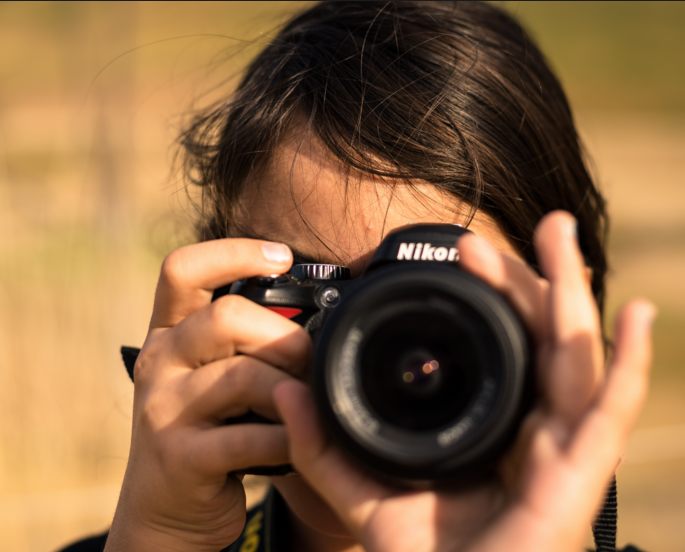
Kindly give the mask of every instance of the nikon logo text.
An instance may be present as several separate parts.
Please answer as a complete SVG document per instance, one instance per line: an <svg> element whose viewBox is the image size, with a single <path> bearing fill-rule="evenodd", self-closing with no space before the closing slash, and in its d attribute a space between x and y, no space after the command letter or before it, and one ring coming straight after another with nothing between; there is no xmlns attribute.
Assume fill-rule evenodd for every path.
<svg viewBox="0 0 685 552"><path fill-rule="evenodd" d="M406 243L404 242L400 244L396 260L446 261L459 261L459 256L457 248L435 247L428 243Z"/></svg>

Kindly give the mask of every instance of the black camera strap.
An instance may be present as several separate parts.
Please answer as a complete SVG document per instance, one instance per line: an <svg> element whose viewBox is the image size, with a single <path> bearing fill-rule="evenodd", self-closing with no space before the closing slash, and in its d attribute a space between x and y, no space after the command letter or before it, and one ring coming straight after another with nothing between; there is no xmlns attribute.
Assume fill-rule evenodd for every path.
<svg viewBox="0 0 685 552"><path fill-rule="evenodd" d="M610 484L606 493L604 502L600 511L592 527L593 536L597 552L616 552L617 520L617 489L615 476L612 477Z"/></svg>
<svg viewBox="0 0 685 552"><path fill-rule="evenodd" d="M127 372L132 382L134 382L134 367L137 359L140 352L139 348L124 346L120 347L120 352Z"/></svg>

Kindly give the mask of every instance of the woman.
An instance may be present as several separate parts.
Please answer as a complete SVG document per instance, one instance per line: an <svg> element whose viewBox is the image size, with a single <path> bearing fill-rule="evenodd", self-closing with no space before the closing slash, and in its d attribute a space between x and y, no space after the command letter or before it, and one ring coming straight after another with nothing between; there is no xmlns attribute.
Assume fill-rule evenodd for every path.
<svg viewBox="0 0 685 552"><path fill-rule="evenodd" d="M201 242L172 252L163 263L149 333L136 365L132 447L122 491L105 550L220 550L234 543L232 551L251 552L265 546L311 551L524 550L579 550L598 511L645 394L654 307L643 301L630 302L617 317L615 349L606 369L601 319L604 298L606 213L604 202L588 173L566 97L537 48L510 15L489 4L340 2L315 5L291 21L250 65L235 95L195 121L182 137L190 179L204 188ZM396 227L415 222L457 222L475 231L458 242L461 266L500 291L517 310L533 336L540 398L494 476L467 489L407 492L388 487L347 462L323 434L304 379L311 347L309 335L298 325L240 297L228 296L211 303L212 290L244 277L287 272L294 259L345 264L358 276L385 234ZM258 508L246 519L244 492L240 478L226 473L292 461L301 476L274 477L270 502L279 515ZM221 420L251 411L270 418L275 425L222 425Z"/></svg>

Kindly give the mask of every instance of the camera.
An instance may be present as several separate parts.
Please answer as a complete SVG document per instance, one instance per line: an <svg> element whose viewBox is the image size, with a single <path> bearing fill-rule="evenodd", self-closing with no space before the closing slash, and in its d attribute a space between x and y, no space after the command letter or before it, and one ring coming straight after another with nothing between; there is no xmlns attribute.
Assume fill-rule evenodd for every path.
<svg viewBox="0 0 685 552"><path fill-rule="evenodd" d="M533 380L526 331L515 312L498 292L460 268L456 240L468 230L450 224L412 224L393 231L382 241L362 276L352 280L346 267L321 264L295 264L288 275L245 279L215 291L215 297L228 293L239 294L304 326L312 334L314 349L310 380L319 414L326 432L351 459L379 476L410 483L468 479L489 470L513 440L521 420L531 405ZM278 473L261 467L252 473Z"/></svg>

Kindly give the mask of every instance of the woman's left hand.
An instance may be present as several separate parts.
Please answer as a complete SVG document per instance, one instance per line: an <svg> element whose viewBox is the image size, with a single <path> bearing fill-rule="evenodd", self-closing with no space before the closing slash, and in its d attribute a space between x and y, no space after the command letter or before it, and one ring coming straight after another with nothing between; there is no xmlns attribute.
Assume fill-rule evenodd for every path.
<svg viewBox="0 0 685 552"><path fill-rule="evenodd" d="M581 551L587 532L601 505L609 481L619 461L646 394L648 373L651 360L651 324L655 310L647 301L635 300L626 305L616 319L614 354L606 369L599 315L587 280L583 261L575 235L575 220L566 212L548 214L537 227L535 245L544 280L520 262L504 256L474 234L459 240L460 265L502 293L514 306L534 337L540 402L524 422L514 445L501 463L496 481L468 491L399 491L382 484L353 465L326 438L318 421L309 389L301 382L287 381L275 388L275 399L287 427L293 463L311 486L325 499L368 552L517 551Z"/></svg>

